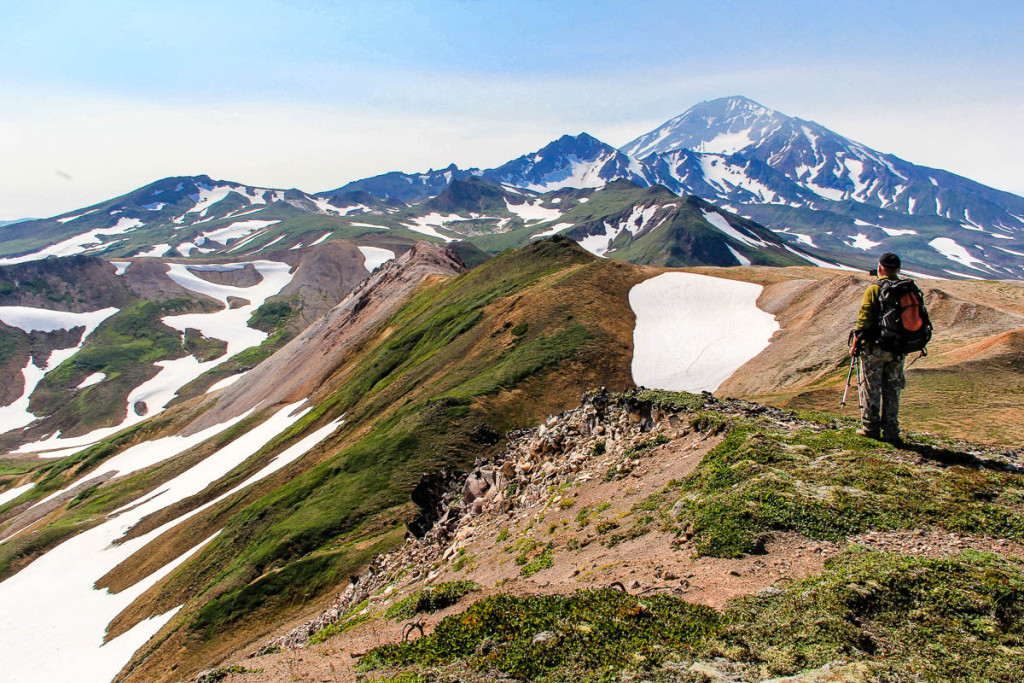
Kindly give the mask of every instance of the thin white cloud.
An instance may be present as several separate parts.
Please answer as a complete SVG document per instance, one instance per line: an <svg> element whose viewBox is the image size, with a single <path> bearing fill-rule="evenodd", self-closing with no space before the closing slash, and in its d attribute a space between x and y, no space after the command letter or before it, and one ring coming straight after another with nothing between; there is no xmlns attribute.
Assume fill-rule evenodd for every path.
<svg viewBox="0 0 1024 683"><path fill-rule="evenodd" d="M532 77L462 72L439 74L376 70L334 75L324 71L321 88L301 100L271 101L159 102L91 93L71 97L13 87L0 89L0 218L55 215L101 201L169 175L201 174L256 185L320 191L357 179L393 170L417 171L447 165L491 167L532 151L563 134L584 131L618 146L704 99L741 93L793 116L813 119L840 133L913 162L942 168L1009 191L1024 192L1024 138L1013 133L1024 109L1024 98L974 99L973 105L922 85L911 97L896 97L897 83L879 85L857 70L802 65L798 68L724 69L716 72L682 73L667 67L640 72L598 73L586 78L563 75ZM946 84L970 92L970 84ZM74 178L70 182L57 174L58 169Z"/></svg>

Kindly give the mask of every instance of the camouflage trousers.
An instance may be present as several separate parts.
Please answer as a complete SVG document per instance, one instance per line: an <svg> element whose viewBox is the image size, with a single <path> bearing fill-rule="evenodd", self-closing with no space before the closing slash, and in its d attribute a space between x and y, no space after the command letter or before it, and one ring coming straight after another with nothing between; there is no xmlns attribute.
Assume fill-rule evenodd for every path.
<svg viewBox="0 0 1024 683"><path fill-rule="evenodd" d="M905 387L904 363L905 357L875 348L866 353L860 354L859 390L862 412L862 422L865 429L872 432L879 432L887 438L899 437L899 428L898 415L901 390Z"/></svg>

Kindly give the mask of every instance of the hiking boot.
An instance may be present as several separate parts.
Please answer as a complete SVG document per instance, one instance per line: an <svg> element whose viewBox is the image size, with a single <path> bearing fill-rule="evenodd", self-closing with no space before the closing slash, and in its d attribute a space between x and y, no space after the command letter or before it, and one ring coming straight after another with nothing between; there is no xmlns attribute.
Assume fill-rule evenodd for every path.
<svg viewBox="0 0 1024 683"><path fill-rule="evenodd" d="M891 443L902 443L899 430L892 431L888 430L885 430L882 435L882 440Z"/></svg>
<svg viewBox="0 0 1024 683"><path fill-rule="evenodd" d="M873 439L880 439L880 434L878 429L872 429L862 428L857 430L856 429L856 434L865 437Z"/></svg>

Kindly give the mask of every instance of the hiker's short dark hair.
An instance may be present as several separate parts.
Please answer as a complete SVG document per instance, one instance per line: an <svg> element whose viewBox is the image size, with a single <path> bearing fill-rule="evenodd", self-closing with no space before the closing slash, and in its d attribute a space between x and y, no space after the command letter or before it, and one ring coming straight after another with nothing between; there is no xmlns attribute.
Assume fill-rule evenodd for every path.
<svg viewBox="0 0 1024 683"><path fill-rule="evenodd" d="M899 270L901 267L901 258L896 254L891 252L883 253L877 262L888 270Z"/></svg>

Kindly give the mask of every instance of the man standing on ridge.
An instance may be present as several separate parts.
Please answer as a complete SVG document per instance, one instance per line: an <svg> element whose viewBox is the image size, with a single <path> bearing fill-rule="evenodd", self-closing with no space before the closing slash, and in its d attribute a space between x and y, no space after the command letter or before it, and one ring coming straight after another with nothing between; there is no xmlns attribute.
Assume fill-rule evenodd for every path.
<svg viewBox="0 0 1024 683"><path fill-rule="evenodd" d="M905 355L881 349L876 343L881 321L881 285L884 280L898 281L901 264L900 256L888 251L880 257L878 264L878 280L867 288L863 298L854 333L854 342L851 348L851 355L859 355L862 370L858 389L861 399L863 428L857 431L858 435L889 441L898 441L900 432L898 419L900 392L905 387L904 363Z"/></svg>

